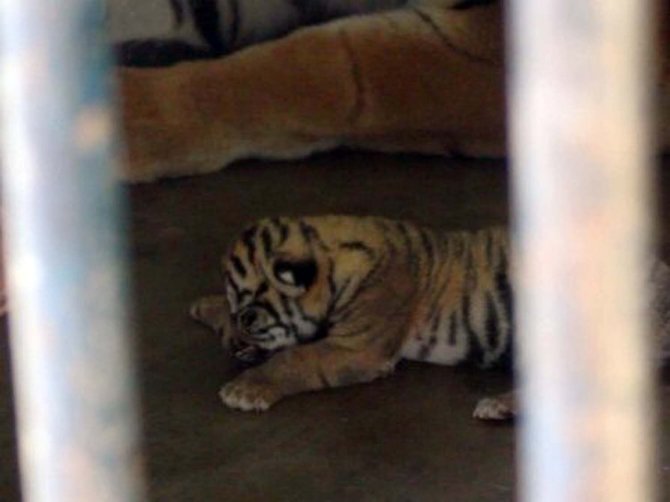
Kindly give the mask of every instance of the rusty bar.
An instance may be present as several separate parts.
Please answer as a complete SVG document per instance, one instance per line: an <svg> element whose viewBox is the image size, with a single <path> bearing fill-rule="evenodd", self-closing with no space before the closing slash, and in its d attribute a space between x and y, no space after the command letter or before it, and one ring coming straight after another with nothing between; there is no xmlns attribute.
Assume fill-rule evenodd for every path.
<svg viewBox="0 0 670 502"><path fill-rule="evenodd" d="M523 499L529 502L644 502L654 500L653 411L647 357L644 275L650 241L649 204L650 135L648 121L651 33L650 4L643 0L514 0L510 7L510 39L513 58L510 107L511 112L518 295L519 356L522 388L521 469Z"/></svg>
<svg viewBox="0 0 670 502"><path fill-rule="evenodd" d="M16 391L23 497L30 502L73 502L134 501L143 499L133 379L126 336L125 288L120 189L113 180L114 118L109 102L111 77L102 21L102 0L12 0L0 2L2 66L3 183L10 301L11 343Z"/></svg>

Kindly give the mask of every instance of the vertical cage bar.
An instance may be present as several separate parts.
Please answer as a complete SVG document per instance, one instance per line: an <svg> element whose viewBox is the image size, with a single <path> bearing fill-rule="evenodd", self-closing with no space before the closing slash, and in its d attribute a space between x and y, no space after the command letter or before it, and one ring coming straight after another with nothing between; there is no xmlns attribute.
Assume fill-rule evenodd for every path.
<svg viewBox="0 0 670 502"><path fill-rule="evenodd" d="M125 287L121 230L122 202L117 184L113 181L114 145L114 115L109 103L111 77L105 45L102 0L3 0L0 4L2 67L3 186L10 299L11 344L16 392L23 495L26 501L49 502L136 501L143 497L133 381L126 337Z"/></svg>
<svg viewBox="0 0 670 502"><path fill-rule="evenodd" d="M653 465L653 420L647 364L645 266L649 242L649 163L648 89L651 42L650 4L643 0L513 0L510 20L512 53L511 104L514 197L516 214L519 348L524 419L520 434L523 500L535 502L626 502L654 500Z"/></svg>

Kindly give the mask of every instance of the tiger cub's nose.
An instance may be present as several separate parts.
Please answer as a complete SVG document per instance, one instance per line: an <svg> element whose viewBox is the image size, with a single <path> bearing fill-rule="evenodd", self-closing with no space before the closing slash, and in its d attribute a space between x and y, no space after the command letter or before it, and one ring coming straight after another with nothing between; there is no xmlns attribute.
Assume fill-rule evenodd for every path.
<svg viewBox="0 0 670 502"><path fill-rule="evenodd" d="M248 308L244 310L239 314L239 323L241 328L247 330L251 328L258 318L258 314L253 308Z"/></svg>

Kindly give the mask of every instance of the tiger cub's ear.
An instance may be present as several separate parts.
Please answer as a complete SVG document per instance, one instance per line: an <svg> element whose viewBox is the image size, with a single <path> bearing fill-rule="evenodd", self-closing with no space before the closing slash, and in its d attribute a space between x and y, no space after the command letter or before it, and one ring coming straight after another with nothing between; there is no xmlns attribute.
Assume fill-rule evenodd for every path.
<svg viewBox="0 0 670 502"><path fill-rule="evenodd" d="M317 264L313 259L299 260L295 261L283 259L278 259L273 266L273 272L277 280L286 285L306 290L313 284L317 276L318 270Z"/></svg>
<svg viewBox="0 0 670 502"><path fill-rule="evenodd" d="M222 295L210 295L198 299L192 303L189 309L189 313L190 317L211 329L217 334L226 342L232 335L232 327L228 302L226 296Z"/></svg>

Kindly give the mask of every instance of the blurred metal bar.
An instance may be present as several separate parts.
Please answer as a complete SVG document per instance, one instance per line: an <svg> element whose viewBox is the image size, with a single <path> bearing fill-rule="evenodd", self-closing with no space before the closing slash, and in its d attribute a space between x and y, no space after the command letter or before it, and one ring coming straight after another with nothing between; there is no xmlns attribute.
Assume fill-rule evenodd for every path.
<svg viewBox="0 0 670 502"><path fill-rule="evenodd" d="M648 126L651 5L643 0L514 0L510 6L512 64L510 109L512 122L513 180L515 198L519 296L517 305L522 386L521 471L523 499L530 502L644 502L654 500L653 454L653 416L647 360L644 273L644 260L650 244L649 203L650 132Z"/></svg>
<svg viewBox="0 0 670 502"><path fill-rule="evenodd" d="M141 500L142 496L134 388L126 336L125 287L120 218L122 214L118 187L113 180L114 123L109 101L111 80L102 21L102 0L3 0L0 5L2 63L3 187L8 263L13 363L16 389L23 493L26 501L85 502Z"/></svg>

